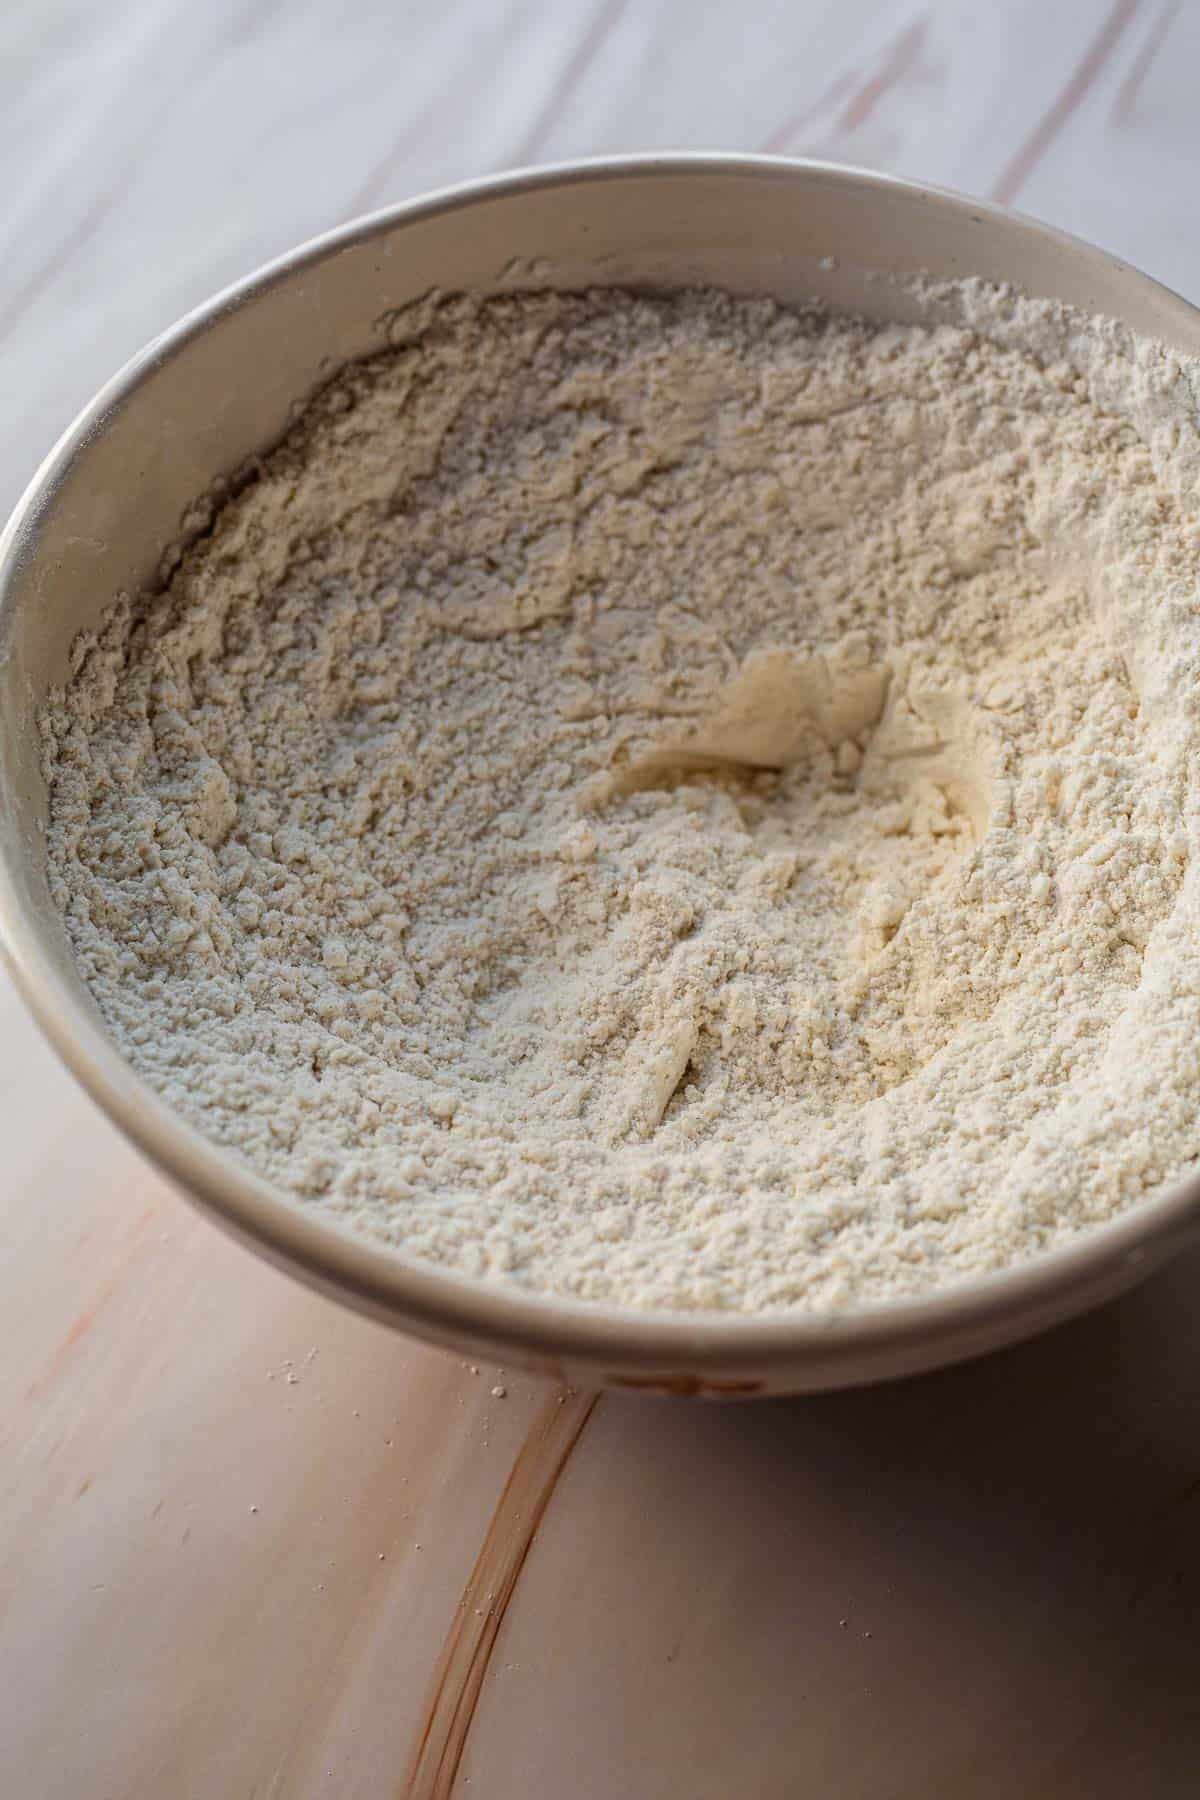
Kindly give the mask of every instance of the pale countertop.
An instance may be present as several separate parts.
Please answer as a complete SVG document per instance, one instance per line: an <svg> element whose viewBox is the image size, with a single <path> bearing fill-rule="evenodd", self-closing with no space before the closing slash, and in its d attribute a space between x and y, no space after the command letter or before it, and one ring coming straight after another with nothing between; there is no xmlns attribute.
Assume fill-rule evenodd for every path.
<svg viewBox="0 0 1200 1800"><path fill-rule="evenodd" d="M62 1072L0 977L0 1308L0 1795L16 1800L445 1795L552 1800L902 1800L1172 1800L1200 1793L1200 1257L1179 1263L1126 1300L1036 1343L939 1376L851 1395L737 1408L573 1396L415 1346L308 1294L216 1234L149 1172ZM635 148L727 148L816 153L1001 197L1079 233L1200 299L1200 7L1173 0L1014 0L922 6L879 0L446 0L442 3L43 0L0 13L0 394L0 509L92 390L146 339L217 287L313 233L380 204L504 166Z"/></svg>

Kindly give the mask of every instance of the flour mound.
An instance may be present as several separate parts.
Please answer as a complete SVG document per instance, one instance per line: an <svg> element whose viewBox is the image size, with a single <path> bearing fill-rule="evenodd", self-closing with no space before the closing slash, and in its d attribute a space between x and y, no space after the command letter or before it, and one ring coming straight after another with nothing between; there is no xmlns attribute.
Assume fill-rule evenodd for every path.
<svg viewBox="0 0 1200 1800"><path fill-rule="evenodd" d="M52 887L84 978L131 1063L202 1129L311 1205L419 1258L537 1290L646 1307L829 1310L945 1285L1028 1257L1178 1181L1200 1153L1200 919L1197 889L1200 533L1192 372L1115 328L973 284L954 292L960 323L885 327L721 295L534 294L426 307L404 346L343 371L151 600L118 605L43 713Z"/></svg>

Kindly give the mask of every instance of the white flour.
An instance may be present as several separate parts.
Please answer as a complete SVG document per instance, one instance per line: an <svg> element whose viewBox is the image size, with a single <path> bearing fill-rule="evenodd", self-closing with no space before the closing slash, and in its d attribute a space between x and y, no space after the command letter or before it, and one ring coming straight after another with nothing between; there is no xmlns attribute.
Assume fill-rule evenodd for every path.
<svg viewBox="0 0 1200 1800"><path fill-rule="evenodd" d="M1183 1177L1200 1151L1199 518L1189 374L1167 353L1049 307L971 285L939 294L958 326L875 328L702 292L666 300L536 295L417 308L408 345L340 376L150 603L120 605L44 715L53 887L84 975L128 1058L195 1123L309 1202L416 1256L533 1288L642 1306L830 1309L947 1283L1026 1257Z"/></svg>

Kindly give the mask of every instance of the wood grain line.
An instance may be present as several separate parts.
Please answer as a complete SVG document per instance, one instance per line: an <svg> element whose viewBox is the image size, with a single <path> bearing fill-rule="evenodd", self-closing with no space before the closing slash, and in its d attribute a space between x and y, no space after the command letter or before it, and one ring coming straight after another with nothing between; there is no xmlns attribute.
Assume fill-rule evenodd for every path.
<svg viewBox="0 0 1200 1800"><path fill-rule="evenodd" d="M122 169L118 175L106 182L89 208L50 251L0 310L0 335L5 334L32 308L46 289L78 253L86 247L114 211L126 184L126 172Z"/></svg>
<svg viewBox="0 0 1200 1800"><path fill-rule="evenodd" d="M245 43L262 34L264 28L282 8L287 0L246 0L246 4L230 21L230 29L220 49L226 54L240 50Z"/></svg>
<svg viewBox="0 0 1200 1800"><path fill-rule="evenodd" d="M762 149L765 153L775 153L783 151L793 144L797 134L810 124L845 94L852 84L853 77L849 72L843 72L828 85L816 101L789 116L763 140Z"/></svg>
<svg viewBox="0 0 1200 1800"><path fill-rule="evenodd" d="M897 36L885 51L877 69L851 96L837 122L838 131L851 132L862 126L876 109L880 101L905 75L918 57L927 32L927 20L919 18Z"/></svg>
<svg viewBox="0 0 1200 1800"><path fill-rule="evenodd" d="M992 190L992 198L1003 204L1009 204L1020 191L1092 86L1125 30L1139 9L1140 0L1117 0L1108 17L1064 87L1002 172Z"/></svg>
<svg viewBox="0 0 1200 1800"><path fill-rule="evenodd" d="M64 1372L76 1347L90 1332L100 1316L128 1279L129 1266L141 1250L146 1230L157 1215L158 1208L151 1206L143 1210L127 1237L117 1266L90 1296L86 1304L76 1316L45 1365L28 1387L26 1397L31 1403L43 1399L51 1386Z"/></svg>
<svg viewBox="0 0 1200 1800"><path fill-rule="evenodd" d="M571 96L575 91L604 43L616 27L627 8L628 0L602 0L580 41L530 129L514 153L513 162L516 167L536 160L560 119Z"/></svg>
<svg viewBox="0 0 1200 1800"><path fill-rule="evenodd" d="M1142 86L1156 57L1161 49L1180 10L1180 0L1165 0L1161 11L1126 77L1116 94L1110 115L1111 123L1123 123L1131 116Z"/></svg>
<svg viewBox="0 0 1200 1800"><path fill-rule="evenodd" d="M793 144L798 133L844 98L844 103L833 124L834 133L852 133L868 120L886 94L901 81L918 57L927 33L927 20L921 16L884 46L870 74L852 69L842 72L826 87L817 100L793 114L767 136L761 148L767 152L780 152Z"/></svg>
<svg viewBox="0 0 1200 1800"><path fill-rule="evenodd" d="M345 212L345 217L350 218L367 211L383 200L389 184L402 170L409 155L421 142L445 108L445 95L439 90L427 104L421 108L381 158L367 173Z"/></svg>
<svg viewBox="0 0 1200 1800"><path fill-rule="evenodd" d="M523 1567L558 1480L596 1404L597 1394L565 1390L550 1394L534 1420L510 1472L435 1668L422 1716L425 1722L397 1800L449 1800L497 1636Z"/></svg>

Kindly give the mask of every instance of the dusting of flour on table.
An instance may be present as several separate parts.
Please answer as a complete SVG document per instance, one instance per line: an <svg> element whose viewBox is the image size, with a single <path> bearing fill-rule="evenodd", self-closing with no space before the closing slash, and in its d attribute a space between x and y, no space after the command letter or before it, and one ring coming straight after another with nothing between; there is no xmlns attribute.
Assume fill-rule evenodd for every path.
<svg viewBox="0 0 1200 1800"><path fill-rule="evenodd" d="M1026 1257L1182 1178L1200 1151L1200 604L1194 375L1169 353L1039 302L973 284L928 293L951 323L877 326L704 291L654 299L610 292L431 302L410 315L407 343L338 375L152 599L119 603L43 713L52 889L88 986L127 1057L193 1122L314 1207L425 1260L543 1291L650 1307L833 1309L943 1285Z"/></svg>

